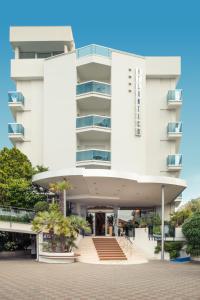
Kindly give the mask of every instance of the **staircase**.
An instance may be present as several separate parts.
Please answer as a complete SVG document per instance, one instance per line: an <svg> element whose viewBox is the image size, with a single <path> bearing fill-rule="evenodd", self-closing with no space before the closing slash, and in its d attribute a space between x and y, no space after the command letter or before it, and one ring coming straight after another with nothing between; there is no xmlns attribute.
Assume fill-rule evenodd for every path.
<svg viewBox="0 0 200 300"><path fill-rule="evenodd" d="M127 258L124 253L120 246L115 238L93 238L94 245L96 249L99 259L100 260L127 260Z"/></svg>

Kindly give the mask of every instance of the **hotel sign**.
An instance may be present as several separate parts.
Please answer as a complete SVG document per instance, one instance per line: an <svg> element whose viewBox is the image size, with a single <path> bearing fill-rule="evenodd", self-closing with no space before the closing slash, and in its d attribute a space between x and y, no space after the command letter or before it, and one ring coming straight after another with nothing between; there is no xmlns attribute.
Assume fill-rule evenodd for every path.
<svg viewBox="0 0 200 300"><path fill-rule="evenodd" d="M141 103L142 97L141 99L142 81L142 73L140 68L136 68L135 71L135 135L137 136L141 136Z"/></svg>

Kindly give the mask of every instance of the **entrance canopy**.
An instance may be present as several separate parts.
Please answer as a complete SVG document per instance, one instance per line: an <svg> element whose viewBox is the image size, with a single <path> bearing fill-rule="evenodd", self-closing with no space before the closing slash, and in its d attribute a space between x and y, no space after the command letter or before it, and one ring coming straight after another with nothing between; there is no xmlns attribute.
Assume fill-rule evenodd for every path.
<svg viewBox="0 0 200 300"><path fill-rule="evenodd" d="M176 178L160 176L143 176L133 173L124 172L111 170L91 169L75 168L77 169L67 169L55 171L50 171L39 173L33 177L33 182L44 187L48 187L50 183L54 183L65 179L70 181L73 187L68 193L67 199L72 202L79 202L88 205L112 205L132 207L146 207L159 206L161 203L161 187L165 186L165 204L173 202L186 187L186 183L184 180Z"/></svg>

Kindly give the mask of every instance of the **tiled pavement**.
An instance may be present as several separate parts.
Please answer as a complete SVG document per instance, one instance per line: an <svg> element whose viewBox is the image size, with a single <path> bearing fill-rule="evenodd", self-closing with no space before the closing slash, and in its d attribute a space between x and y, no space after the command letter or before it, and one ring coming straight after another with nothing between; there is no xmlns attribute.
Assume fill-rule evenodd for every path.
<svg viewBox="0 0 200 300"><path fill-rule="evenodd" d="M48 300L53 299L66 300L77 299L81 300L96 299L112 299L151 300L156 299L167 300L200 300L200 265L190 264L179 264L163 263L156 261L144 264L136 265L99 265L79 263L62 265L54 265L38 263L31 260L10 260L5 261L0 261L0 299L3 300Z"/></svg>

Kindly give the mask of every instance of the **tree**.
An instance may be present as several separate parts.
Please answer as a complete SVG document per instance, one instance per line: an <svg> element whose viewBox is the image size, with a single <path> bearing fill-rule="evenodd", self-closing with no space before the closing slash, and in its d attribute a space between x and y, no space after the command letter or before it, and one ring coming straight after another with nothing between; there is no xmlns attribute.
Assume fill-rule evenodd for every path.
<svg viewBox="0 0 200 300"><path fill-rule="evenodd" d="M172 225L177 226L181 226L185 221L186 220L194 214L194 213L199 212L200 212L200 198L196 198L198 199L193 199L185 204L185 205L181 207L175 212L171 214L170 221Z"/></svg>
<svg viewBox="0 0 200 300"><path fill-rule="evenodd" d="M3 148L0 152L0 205L7 206L11 206L27 208L33 208L35 203L46 198L44 194L41 194L35 190L32 184L32 176L35 172L30 162L26 156L14 147L13 149Z"/></svg>
<svg viewBox="0 0 200 300"><path fill-rule="evenodd" d="M59 208L58 204L51 204L48 211L38 212L34 219L32 223L32 229L38 233L45 232L50 235L50 239L51 251L54 253L60 244L60 251L63 252L67 251L68 252L72 251L72 248L75 247L75 241L78 235L80 230L83 229L87 232L90 231L87 221L80 217L74 216L64 217Z"/></svg>
<svg viewBox="0 0 200 300"><path fill-rule="evenodd" d="M200 256L200 213L198 212L196 213L195 213L189 218L185 221L182 227L183 234L185 235L187 242L187 252L191 254L193 256Z"/></svg>
<svg viewBox="0 0 200 300"><path fill-rule="evenodd" d="M53 183L52 183L48 186L50 187L50 191L55 193L58 192L58 193L62 192L63 194L63 203L60 198L60 206L64 213L65 215L66 211L66 192L72 189L72 187L71 183L67 180L62 180L64 181Z"/></svg>

